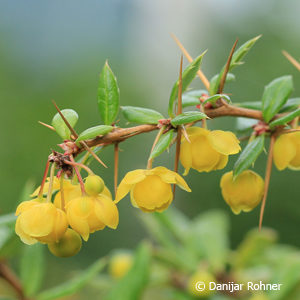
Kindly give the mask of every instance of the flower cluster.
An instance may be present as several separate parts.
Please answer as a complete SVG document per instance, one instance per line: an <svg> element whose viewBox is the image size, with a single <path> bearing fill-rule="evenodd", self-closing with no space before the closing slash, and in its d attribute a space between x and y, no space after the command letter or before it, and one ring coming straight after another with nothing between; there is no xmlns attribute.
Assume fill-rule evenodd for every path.
<svg viewBox="0 0 300 300"><path fill-rule="evenodd" d="M16 225L16 232L20 237L23 242L30 245L38 242L48 244L49 250L57 256L65 257L75 255L81 248L81 240L80 236L86 241L88 240L90 233L103 229L107 226L114 229L117 227L119 220L119 214L110 192L100 177L95 175L89 175L85 181L85 192L83 195L79 183L72 183L71 180L63 178L59 180L55 177L49 180L45 184L42 191L40 186L31 196L35 199L23 202L19 205L16 211L17 218ZM44 192L48 194L47 198L43 197ZM55 194L53 202L51 200Z"/></svg>

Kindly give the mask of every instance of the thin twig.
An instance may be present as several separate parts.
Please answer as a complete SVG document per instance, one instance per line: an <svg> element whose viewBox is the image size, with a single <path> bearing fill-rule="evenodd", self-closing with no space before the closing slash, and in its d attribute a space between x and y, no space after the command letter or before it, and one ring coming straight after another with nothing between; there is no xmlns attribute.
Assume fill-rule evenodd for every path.
<svg viewBox="0 0 300 300"><path fill-rule="evenodd" d="M42 180L40 188L38 195L38 198L41 199L43 195L43 191L44 187L47 177L49 169L49 168L50 163L48 159L46 165Z"/></svg>
<svg viewBox="0 0 300 300"><path fill-rule="evenodd" d="M225 66L225 68L221 78L218 90L218 92L220 95L223 91L226 80L227 75L229 71L232 58L233 55L238 41L238 39L237 38L231 50Z"/></svg>
<svg viewBox="0 0 300 300"><path fill-rule="evenodd" d="M270 141L269 151L268 156L266 169L264 187L264 194L261 206L259 222L259 230L261 230L262 226L263 219L266 202L270 180L272 168L273 153L273 149L275 141L275 135L272 135Z"/></svg>
<svg viewBox="0 0 300 300"><path fill-rule="evenodd" d="M83 145L84 148L97 160L100 164L106 168L108 168L108 166L96 155L84 141L81 141L80 144Z"/></svg>
<svg viewBox="0 0 300 300"><path fill-rule="evenodd" d="M47 203L50 203L51 201L52 193L53 185L54 177L55 167L55 163L52 163L50 171L50 175L49 184L47 196Z"/></svg>
<svg viewBox="0 0 300 300"><path fill-rule="evenodd" d="M43 122L39 121L38 122L38 123L50 129L51 130L56 132L55 128L52 126Z"/></svg>
<svg viewBox="0 0 300 300"><path fill-rule="evenodd" d="M177 115L181 114L182 112L182 72L183 58L181 55L180 68L179 76L178 95L178 104ZM174 172L178 172L179 159L180 155L181 137L181 128L179 125L177 128L177 133L176 150L175 157ZM175 198L175 190L176 186L174 183L173 188L173 194Z"/></svg>
<svg viewBox="0 0 300 300"><path fill-rule="evenodd" d="M193 59L184 47L177 37L173 34L171 34L172 37L181 50L182 52L190 63L194 60ZM210 86L209 80L206 77L203 72L199 69L197 72L197 74L200 79L203 83L207 90L209 90Z"/></svg>
<svg viewBox="0 0 300 300"><path fill-rule="evenodd" d="M90 168L85 165L81 163L75 162L74 160L74 162L66 160L64 160L64 163L71 165L74 167L75 166L77 166L83 169L90 175L94 175L94 173Z"/></svg>
<svg viewBox="0 0 300 300"><path fill-rule="evenodd" d="M284 50L283 49L282 53L291 63L294 67L296 67L300 72L300 63L293 57L287 52Z"/></svg>
<svg viewBox="0 0 300 300"><path fill-rule="evenodd" d="M15 290L18 295L18 298L21 300L25 300L26 298L24 294L23 288L19 279L15 274L4 261L1 261L0 264L0 277L1 277Z"/></svg>
<svg viewBox="0 0 300 300"><path fill-rule="evenodd" d="M61 208L64 212L65 210L65 204L64 189L63 185L64 181L64 173L62 173L60 179L60 190L61 204Z"/></svg>
<svg viewBox="0 0 300 300"><path fill-rule="evenodd" d="M76 165L75 165L76 163L73 157L73 155L71 155L69 156L72 163L74 163L74 166L73 167L77 176L78 180L80 184L82 195L82 196L86 195L86 194L83 181L80 173Z"/></svg>
<svg viewBox="0 0 300 300"><path fill-rule="evenodd" d="M117 143L115 143L114 148L114 188L115 196L116 196L118 184L118 177L119 161L119 144Z"/></svg>
<svg viewBox="0 0 300 300"><path fill-rule="evenodd" d="M151 155L155 147L159 140L165 129L165 126L162 126L156 136L151 149L147 165L147 169L151 169L152 168L153 158L151 158Z"/></svg>

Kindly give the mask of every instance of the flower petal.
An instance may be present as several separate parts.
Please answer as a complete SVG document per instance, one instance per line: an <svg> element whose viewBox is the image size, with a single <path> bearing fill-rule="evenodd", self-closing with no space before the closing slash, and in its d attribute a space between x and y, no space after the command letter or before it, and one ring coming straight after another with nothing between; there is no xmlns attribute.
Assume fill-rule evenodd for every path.
<svg viewBox="0 0 300 300"><path fill-rule="evenodd" d="M214 149L220 153L224 155L236 154L236 153L240 152L241 148L239 144L240 142L235 135L231 132L230 131L214 130L209 133L208 138L209 141Z"/></svg>
<svg viewBox="0 0 300 300"><path fill-rule="evenodd" d="M20 225L20 221L19 218L17 218L15 226L15 231L16 233L20 238L22 242L28 245L32 245L38 242L35 238L30 237L29 235L25 234Z"/></svg>
<svg viewBox="0 0 300 300"><path fill-rule="evenodd" d="M185 171L183 175L187 175L192 165L192 148L191 143L187 141L183 141L181 144L180 153L180 161L182 165L185 169Z"/></svg>
<svg viewBox="0 0 300 300"><path fill-rule="evenodd" d="M224 166L225 168L228 162L228 155L222 155L221 153L220 158L218 162L214 167L213 169L216 170L220 170L224 168Z"/></svg>
<svg viewBox="0 0 300 300"><path fill-rule="evenodd" d="M290 136L290 134L281 134L276 140L274 144L273 155L273 159L274 163L278 170L282 170L286 168L290 163L292 161L296 154L296 146L293 142Z"/></svg>
<svg viewBox="0 0 300 300"><path fill-rule="evenodd" d="M17 216L18 215L27 210L35 205L39 204L40 202L35 199L36 200L25 201L20 203L17 208L16 211L15 215Z"/></svg>
<svg viewBox="0 0 300 300"><path fill-rule="evenodd" d="M127 173L120 183L117 190L116 196L115 203L117 203L126 196L134 184L143 180L146 178L145 171L146 170L140 169L136 169L138 170L131 171Z"/></svg>
<svg viewBox="0 0 300 300"><path fill-rule="evenodd" d="M117 207L113 201L109 198L103 195L99 195L95 200L96 201L95 206L95 213L98 218L106 225L111 228L116 229L118 225L119 221L119 213Z"/></svg>

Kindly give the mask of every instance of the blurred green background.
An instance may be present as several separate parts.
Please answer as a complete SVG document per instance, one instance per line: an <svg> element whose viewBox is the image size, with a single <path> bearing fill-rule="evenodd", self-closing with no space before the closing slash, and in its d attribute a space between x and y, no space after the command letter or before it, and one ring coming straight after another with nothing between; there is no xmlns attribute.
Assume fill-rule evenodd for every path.
<svg viewBox="0 0 300 300"><path fill-rule="evenodd" d="M0 215L14 210L24 184L30 179L39 184L50 148L56 149L60 139L52 132L38 124L38 119L49 124L55 112L50 99L54 99L61 108L74 108L80 117L76 130L81 131L100 122L96 104L98 75L107 58L116 75L121 92L121 104L142 106L157 109L166 115L168 98L172 86L178 75L180 52L170 35L173 31L194 57L208 48L201 68L209 78L218 72L226 60L231 47L237 36L241 43L259 34L264 36L245 58L246 64L234 70L237 80L227 86L225 91L232 94L232 100L237 102L259 100L265 85L277 76L288 74L294 75L295 92L292 96L299 96L300 75L282 55L281 50L285 49L297 58L300 51L298 28L300 24L299 14L300 4L298 0L282 1L197 0L183 1L176 0L154 1L125 0L85 1L73 0L65 1L1 0L0 5L0 141L0 181L1 193ZM194 193L188 194L177 190L174 205L192 217L200 212L215 208L225 209L232 216L231 240L234 247L241 240L247 230L258 225L259 208L250 213L234 216L222 199L219 184L220 177L225 171L230 170L237 157L232 157L225 170L204 174L192 170L186 178ZM291 171L278 172L274 168L272 176L264 224L279 231L281 242L300 246L299 231L299 173ZM115 248L133 248L145 235L137 216L141 212L131 206L128 197L120 202L120 224L118 230L114 231L109 229L93 234L77 257L64 260L49 257L52 263L49 271L54 273L58 265L65 266L69 269L82 267ZM129 170L145 167L154 134L144 134L121 144L120 167L120 178ZM92 168L103 177L109 187L113 188L113 172L111 166L107 171L95 163ZM210 128L233 128L235 122L231 117L209 122ZM173 167L173 152L160 157L155 163ZM114 165L112 149L108 148L103 153L102 159L110 166ZM263 177L266 154L256 162L255 168ZM193 87L204 87L197 78ZM55 283L57 279L50 276L47 284ZM120 127L127 125L121 117Z"/></svg>

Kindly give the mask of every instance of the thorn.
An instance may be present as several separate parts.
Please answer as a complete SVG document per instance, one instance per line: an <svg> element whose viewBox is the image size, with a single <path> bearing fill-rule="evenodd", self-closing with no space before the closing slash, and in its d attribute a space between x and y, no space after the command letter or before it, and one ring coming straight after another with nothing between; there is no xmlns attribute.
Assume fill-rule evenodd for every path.
<svg viewBox="0 0 300 300"><path fill-rule="evenodd" d="M100 164L106 168L108 168L106 164L94 153L84 141L81 141L80 144L83 145L84 148L97 160Z"/></svg>
<svg viewBox="0 0 300 300"><path fill-rule="evenodd" d="M193 59L184 47L176 36L172 33L171 32L171 36L174 40L178 46L181 50L182 52L190 63L194 60ZM210 85L209 81L201 70L198 70L197 73L198 76L206 88L208 91L210 87Z"/></svg>
<svg viewBox="0 0 300 300"><path fill-rule="evenodd" d="M284 50L283 49L282 53L290 62L290 63L300 71L300 63L293 57L287 52Z"/></svg>
<svg viewBox="0 0 300 300"><path fill-rule="evenodd" d="M227 74L229 70L231 61L237 44L238 43L238 39L237 38L231 50L225 66L225 69L223 74L219 85L218 94L222 94L226 80Z"/></svg>
<svg viewBox="0 0 300 300"><path fill-rule="evenodd" d="M77 139L78 136L76 132L73 128L69 123L62 113L60 109L58 107L54 100L52 100L52 102L58 112L66 125L69 129L74 137Z"/></svg>
<svg viewBox="0 0 300 300"><path fill-rule="evenodd" d="M50 125L40 121L38 121L38 123L50 129L51 130L56 131L54 127Z"/></svg>

